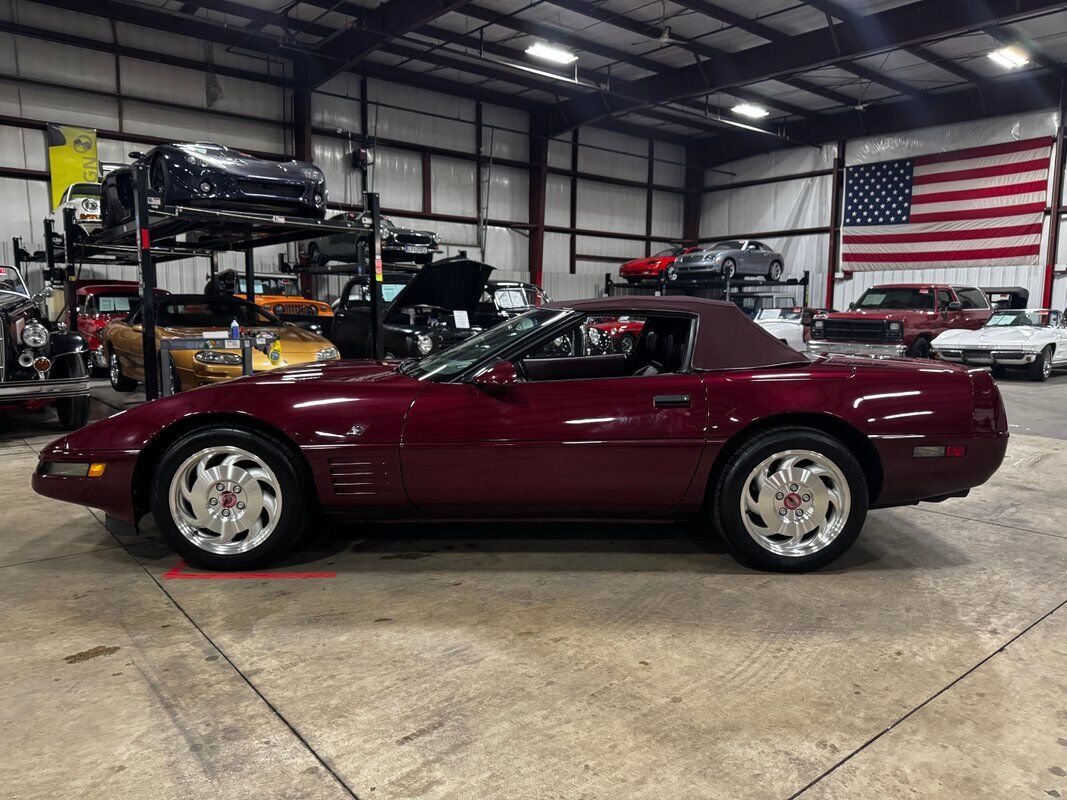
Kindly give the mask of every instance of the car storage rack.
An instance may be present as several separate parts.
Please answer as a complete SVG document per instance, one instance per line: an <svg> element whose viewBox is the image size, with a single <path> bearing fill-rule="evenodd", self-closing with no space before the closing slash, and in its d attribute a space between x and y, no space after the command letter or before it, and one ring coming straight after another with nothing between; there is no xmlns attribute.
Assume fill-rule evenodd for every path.
<svg viewBox="0 0 1067 800"><path fill-rule="evenodd" d="M662 277L658 280L632 284L616 281L610 272L605 274L604 296L646 296L659 295L704 297L710 299L731 301L741 305L745 298L779 293L792 295L796 305L809 305L809 291L810 273L805 270L802 277L776 281L772 281L759 277L747 279L741 275L732 278L718 277L696 280L681 280L669 281Z"/></svg>
<svg viewBox="0 0 1067 800"><path fill-rule="evenodd" d="M155 332L156 263L198 257L210 257L212 282L217 275L219 252L241 251L245 254L246 300L255 302L253 248L311 239L326 235L369 233L369 262L377 266L381 226L379 197L376 193L365 193L365 206L371 213L371 226L348 220L321 220L278 214L160 205L158 196L150 194L145 164L133 164L133 219L118 226L88 234L76 225L73 209L64 208L63 225L67 286L71 287L76 279L76 264L132 264L137 266L141 295L141 308L146 398L152 400L159 396L159 370ZM382 348L378 292L372 292L373 339L376 353ZM45 220L45 229L49 263L54 263L54 238L52 220ZM76 330L78 325L76 305L69 304L70 329Z"/></svg>

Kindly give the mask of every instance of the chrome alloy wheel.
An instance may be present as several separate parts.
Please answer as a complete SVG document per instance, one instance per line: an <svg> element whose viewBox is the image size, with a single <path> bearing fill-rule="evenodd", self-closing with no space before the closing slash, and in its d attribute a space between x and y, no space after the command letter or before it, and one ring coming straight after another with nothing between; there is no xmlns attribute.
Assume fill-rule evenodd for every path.
<svg viewBox="0 0 1067 800"><path fill-rule="evenodd" d="M1046 379L1050 377L1052 373L1052 353L1050 349L1046 348L1042 354L1044 358L1042 365L1042 369L1043 377Z"/></svg>
<svg viewBox="0 0 1067 800"><path fill-rule="evenodd" d="M121 378L121 372L118 357L114 352L111 352L109 358L109 374L110 380L113 386L116 386Z"/></svg>
<svg viewBox="0 0 1067 800"><path fill-rule="evenodd" d="M800 557L817 553L833 542L840 534L848 520L851 503L851 495L847 480L837 465L821 453L809 450L786 450L764 459L747 477L740 501L742 519L749 535L764 549L779 556Z"/></svg>
<svg viewBox="0 0 1067 800"><path fill-rule="evenodd" d="M176 471L172 479L169 494L169 508L173 521L183 536L200 549L220 555L234 555L252 550L269 537L276 527L282 511L282 500L279 481L274 473L261 458L244 449L230 446L215 446L203 449L189 456Z"/></svg>

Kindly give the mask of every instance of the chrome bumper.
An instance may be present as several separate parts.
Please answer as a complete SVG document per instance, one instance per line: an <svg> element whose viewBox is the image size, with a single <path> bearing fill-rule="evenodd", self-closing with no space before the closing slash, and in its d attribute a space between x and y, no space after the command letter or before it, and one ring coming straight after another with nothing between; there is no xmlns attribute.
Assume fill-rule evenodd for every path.
<svg viewBox="0 0 1067 800"><path fill-rule="evenodd" d="M73 378L57 380L33 380L21 382L14 382L4 385L0 385L0 402L8 402L24 400L33 400L82 396L89 396L90 383L88 378Z"/></svg>
<svg viewBox="0 0 1067 800"><path fill-rule="evenodd" d="M1039 352L1025 352L1017 349L1005 351L980 351L969 350L965 351L953 350L944 351L935 349L934 354L940 360L956 363L978 366L992 366L996 365L1013 366L1027 366L1034 362L1038 356Z"/></svg>
<svg viewBox="0 0 1067 800"><path fill-rule="evenodd" d="M807 352L812 353L827 353L851 355L862 355L876 357L898 357L906 355L906 347L902 344L862 343L840 342L832 342L814 340L807 342Z"/></svg>

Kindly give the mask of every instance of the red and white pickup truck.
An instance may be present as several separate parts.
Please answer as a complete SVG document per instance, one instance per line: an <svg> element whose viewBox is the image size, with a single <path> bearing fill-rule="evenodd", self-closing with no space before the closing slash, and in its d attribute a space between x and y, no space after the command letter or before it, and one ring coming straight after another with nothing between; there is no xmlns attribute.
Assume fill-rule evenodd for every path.
<svg viewBox="0 0 1067 800"><path fill-rule="evenodd" d="M930 357L932 339L949 329L977 329L983 326L993 313L984 292L975 287L939 284L909 283L879 285L869 289L845 312L834 312L816 317L812 324L807 351L882 356Z"/></svg>

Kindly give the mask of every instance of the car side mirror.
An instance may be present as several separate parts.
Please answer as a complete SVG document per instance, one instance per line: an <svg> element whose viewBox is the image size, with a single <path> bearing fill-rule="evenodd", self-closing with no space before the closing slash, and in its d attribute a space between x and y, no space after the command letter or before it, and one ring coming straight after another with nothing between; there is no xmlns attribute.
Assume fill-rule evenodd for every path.
<svg viewBox="0 0 1067 800"><path fill-rule="evenodd" d="M135 160L139 160L143 158L144 154L139 151L128 151L128 157Z"/></svg>
<svg viewBox="0 0 1067 800"><path fill-rule="evenodd" d="M139 333L143 332L143 325L140 323L136 323L131 326L131 331L137 332Z"/></svg>
<svg viewBox="0 0 1067 800"><path fill-rule="evenodd" d="M493 396L503 395L509 388L518 382L518 374L515 364L509 360L499 359L472 377L472 382L477 388Z"/></svg>
<svg viewBox="0 0 1067 800"><path fill-rule="evenodd" d="M950 301L947 307L949 311L958 311L962 309L962 302L958 301Z"/></svg>

